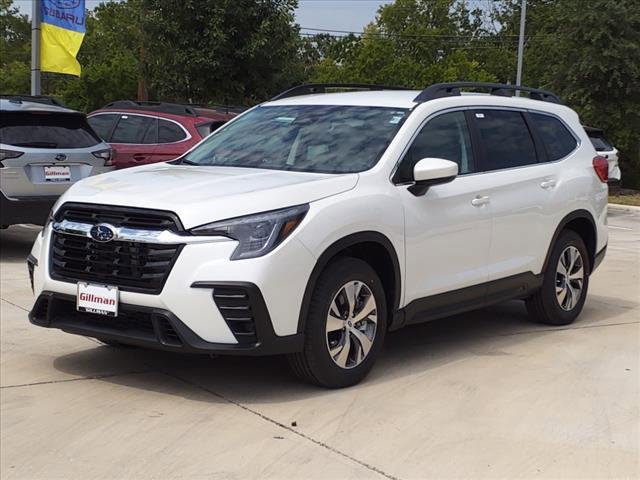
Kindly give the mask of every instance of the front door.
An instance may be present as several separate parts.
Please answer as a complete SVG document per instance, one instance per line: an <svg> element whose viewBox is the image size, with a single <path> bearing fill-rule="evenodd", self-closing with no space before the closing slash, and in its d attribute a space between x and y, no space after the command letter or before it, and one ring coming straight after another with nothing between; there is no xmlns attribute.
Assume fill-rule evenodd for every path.
<svg viewBox="0 0 640 480"><path fill-rule="evenodd" d="M419 132L399 166L393 181L399 185L409 183L413 180L413 167L419 160L429 157L443 158L459 164L459 176L449 183L431 187L424 196L415 196L404 187L399 186L405 213L405 248L406 254L405 305L417 299L485 283L488 279L487 262L491 236L491 206L483 184L482 175L476 175L475 161L466 115L464 111L455 111L438 115L429 119ZM484 294L481 286L474 294L481 299Z"/></svg>

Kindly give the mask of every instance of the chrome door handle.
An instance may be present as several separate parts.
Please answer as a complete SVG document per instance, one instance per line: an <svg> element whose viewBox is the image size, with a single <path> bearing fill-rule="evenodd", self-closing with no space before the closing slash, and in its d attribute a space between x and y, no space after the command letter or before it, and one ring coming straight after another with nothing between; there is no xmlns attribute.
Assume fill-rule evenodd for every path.
<svg viewBox="0 0 640 480"><path fill-rule="evenodd" d="M553 179L548 179L550 180L546 180L540 183L541 188L545 189L549 189L555 187L557 182Z"/></svg>
<svg viewBox="0 0 640 480"><path fill-rule="evenodd" d="M489 196L483 196L477 195L471 202L472 205L476 207L481 207L489 203L491 201L490 200Z"/></svg>

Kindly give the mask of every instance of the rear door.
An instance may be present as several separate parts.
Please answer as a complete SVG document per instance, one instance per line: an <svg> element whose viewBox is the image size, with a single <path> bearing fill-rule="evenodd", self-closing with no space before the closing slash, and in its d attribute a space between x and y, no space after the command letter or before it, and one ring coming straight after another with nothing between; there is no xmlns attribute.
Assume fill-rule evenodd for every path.
<svg viewBox="0 0 640 480"><path fill-rule="evenodd" d="M115 152L114 162L117 168L125 168L144 164L152 162L157 145L157 134L158 118L154 116L128 113L122 113L111 135L110 142Z"/></svg>
<svg viewBox="0 0 640 480"><path fill-rule="evenodd" d="M0 145L3 149L22 153L17 157L4 159L0 171L0 187L5 195L9 197L38 196L57 196L64 192L70 184L96 173L96 169L104 166L104 159L96 157L93 153L108 148L89 126L84 115L79 113L37 112L2 112L0 123Z"/></svg>
<svg viewBox="0 0 640 480"><path fill-rule="evenodd" d="M482 154L480 164L484 184L488 191L492 211L493 223L492 235L488 266L489 280L496 280L527 272L538 273L541 267L541 260L549 245L549 241L557 224L556 216L558 210L555 202L559 185L558 164L547 161L547 153L531 117L526 111L494 109L472 109L471 118Z"/></svg>

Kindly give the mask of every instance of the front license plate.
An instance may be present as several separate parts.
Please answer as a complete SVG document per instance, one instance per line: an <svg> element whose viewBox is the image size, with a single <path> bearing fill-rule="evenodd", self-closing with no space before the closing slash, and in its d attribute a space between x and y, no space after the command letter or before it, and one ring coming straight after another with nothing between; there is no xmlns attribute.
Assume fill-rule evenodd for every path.
<svg viewBox="0 0 640 480"><path fill-rule="evenodd" d="M79 311L114 317L118 315L119 292L117 287L91 284L80 282L77 285L77 310Z"/></svg>
<svg viewBox="0 0 640 480"><path fill-rule="evenodd" d="M61 166L58 165L54 166L44 166L44 175L45 181L56 182L62 182L71 180L71 172L69 166Z"/></svg>

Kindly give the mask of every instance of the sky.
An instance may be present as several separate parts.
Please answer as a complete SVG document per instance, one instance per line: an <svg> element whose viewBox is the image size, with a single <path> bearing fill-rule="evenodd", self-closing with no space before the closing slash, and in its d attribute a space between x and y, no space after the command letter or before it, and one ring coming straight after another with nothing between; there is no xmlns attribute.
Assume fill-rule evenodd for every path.
<svg viewBox="0 0 640 480"><path fill-rule="evenodd" d="M296 12L296 22L303 27L325 30L340 30L360 32L369 23L373 20L380 5L392 3L394 0L299 0L299 6ZM32 6L32 0L14 0L14 4L24 13L30 15ZM86 0L87 8L92 9L103 0ZM311 32L303 28L301 32Z"/></svg>

